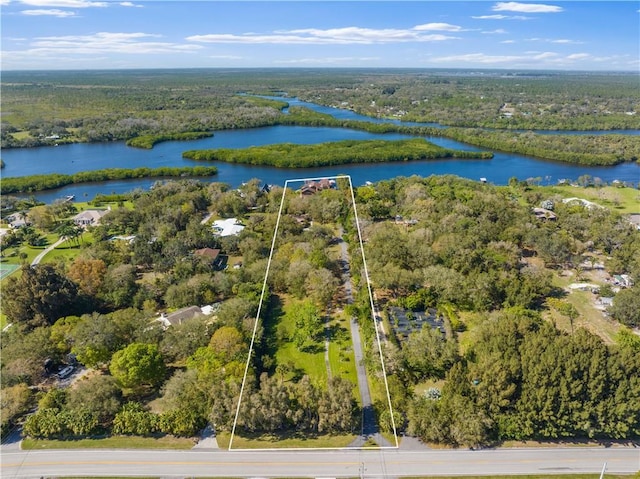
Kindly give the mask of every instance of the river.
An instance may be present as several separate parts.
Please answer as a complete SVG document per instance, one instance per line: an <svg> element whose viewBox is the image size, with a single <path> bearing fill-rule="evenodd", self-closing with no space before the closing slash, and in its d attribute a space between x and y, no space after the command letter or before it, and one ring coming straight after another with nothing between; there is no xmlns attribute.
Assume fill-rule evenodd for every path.
<svg viewBox="0 0 640 479"><path fill-rule="evenodd" d="M437 160L414 162L334 166L321 168L281 169L272 167L231 164L221 162L203 163L181 158L184 150L214 148L238 148L287 142L301 144L309 144L352 139L402 139L410 136L395 134L382 135L348 129L324 127L274 126L251 129L216 131L213 137L186 142L175 141L160 143L150 150L127 147L123 142L62 145L55 147L2 150L2 158L6 165L2 172L2 177L10 177L54 173L70 174L75 172L108 168L131 168L142 167L216 165L220 173L209 180L228 183L234 187L253 178L257 178L266 183L283 185L286 179L332 176L343 174L351 175L354 184L359 185L400 176L453 174L475 180L483 178L494 184L506 184L511 177L522 179L541 177L543 184L554 184L560 179L576 179L581 175L587 174L609 182L615 180L636 183L640 180L640 168L635 162L606 167L590 167L537 159L520 155L497 152L492 160ZM156 179L111 181L67 186L59 189L37 192L33 195L45 203L68 195L75 195L78 200L91 199L98 193L123 193L138 188L148 189ZM302 105L341 119L380 121L398 121L367 118L348 110L321 106L287 98L290 105ZM476 147L442 137L425 137L436 144L448 148L467 150L481 150ZM576 134L591 134L594 132L572 132ZM639 134L636 129L626 134Z"/></svg>

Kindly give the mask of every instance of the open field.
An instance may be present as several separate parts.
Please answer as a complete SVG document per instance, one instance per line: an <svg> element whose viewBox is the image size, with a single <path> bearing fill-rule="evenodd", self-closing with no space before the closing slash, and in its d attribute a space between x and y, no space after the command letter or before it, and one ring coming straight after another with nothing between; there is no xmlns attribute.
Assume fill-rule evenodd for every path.
<svg viewBox="0 0 640 479"><path fill-rule="evenodd" d="M640 213L640 190L635 188L610 186L600 187L576 187L568 185L556 186L542 187L544 191L550 191L561 195L566 198L573 197L579 197L588 200L617 212L625 214Z"/></svg>

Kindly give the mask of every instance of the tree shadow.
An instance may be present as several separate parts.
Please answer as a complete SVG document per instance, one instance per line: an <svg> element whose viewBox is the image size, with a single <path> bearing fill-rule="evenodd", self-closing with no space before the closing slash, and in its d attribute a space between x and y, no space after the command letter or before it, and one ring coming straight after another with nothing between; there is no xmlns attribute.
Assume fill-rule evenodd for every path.
<svg viewBox="0 0 640 479"><path fill-rule="evenodd" d="M278 340L277 329L279 322L279 318L284 314L282 301L278 295L271 295L262 324L264 331L261 342L256 347L256 358L261 358L266 355L274 358L278 349ZM273 368L264 368L263 366L262 370L267 370L271 373Z"/></svg>

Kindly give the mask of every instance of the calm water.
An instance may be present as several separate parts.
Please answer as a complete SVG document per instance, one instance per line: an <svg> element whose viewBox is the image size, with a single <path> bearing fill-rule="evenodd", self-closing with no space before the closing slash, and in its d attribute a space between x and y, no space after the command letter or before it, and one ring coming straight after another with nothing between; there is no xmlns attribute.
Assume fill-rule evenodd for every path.
<svg viewBox="0 0 640 479"><path fill-rule="evenodd" d="M190 166L216 164L220 173L210 181L221 181L236 186L254 177L270 184L284 184L286 179L350 174L355 185L401 176L453 174L476 180L482 177L495 184L506 184L510 177L526 178L541 177L543 184L551 184L562 178L575 179L581 175L588 174L606 181L618 180L637 183L640 179L640 167L633 162L610 167L588 167L541 160L514 154L496 153L492 160L444 160L417 162L339 166L303 169L281 169L270 167L197 162L181 158L183 150L217 148L237 148L287 142L301 144L309 144L350 139L362 140L378 138L393 139L410 138L404 135L394 134L380 135L338 128L316 127L276 126L262 128L214 132L214 137L187 142L167 142L158 144L151 151L126 147L123 142L110 143L62 145L57 147L2 150L2 157L6 165L2 172L2 177L10 177L52 173L69 173L115 167L124 168L170 166ZM137 188L147 189L156 180L128 180L68 186L60 189L36 193L36 197L47 203L71 193L78 199L91 199L98 193L122 193ZM304 105L339 118L376 121L388 121L367 118L350 111L320 106L287 98L290 105ZM480 150L475 147L444 138L426 137L430 141L443 147L467 150ZM582 135L590 132L575 132Z"/></svg>

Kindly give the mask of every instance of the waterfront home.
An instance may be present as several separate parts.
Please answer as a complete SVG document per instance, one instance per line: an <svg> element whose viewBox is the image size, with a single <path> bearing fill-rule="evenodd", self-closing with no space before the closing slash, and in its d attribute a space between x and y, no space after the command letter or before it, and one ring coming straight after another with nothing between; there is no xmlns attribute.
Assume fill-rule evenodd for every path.
<svg viewBox="0 0 640 479"><path fill-rule="evenodd" d="M304 185L301 187L300 192L301 195L312 195L324 190L332 188L336 186L335 180L331 180L324 178L317 181L306 181Z"/></svg>
<svg viewBox="0 0 640 479"><path fill-rule="evenodd" d="M111 211L109 209L101 210L94 209L90 210L86 210L79 213L72 218L73 222L78 226L83 227L91 226L95 226L99 224L101 218Z"/></svg>

